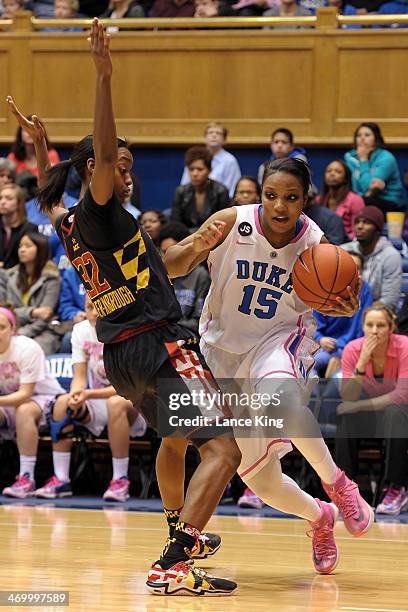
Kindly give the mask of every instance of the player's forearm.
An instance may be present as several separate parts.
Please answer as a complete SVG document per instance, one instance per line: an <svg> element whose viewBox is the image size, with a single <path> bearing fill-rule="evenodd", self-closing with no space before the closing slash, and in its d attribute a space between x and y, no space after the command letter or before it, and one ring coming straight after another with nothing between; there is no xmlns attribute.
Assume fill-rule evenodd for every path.
<svg viewBox="0 0 408 612"><path fill-rule="evenodd" d="M381 396L364 399L359 402L359 406L360 410L365 411L380 411L385 409L396 402L392 398L391 394L388 393Z"/></svg>
<svg viewBox="0 0 408 612"><path fill-rule="evenodd" d="M190 243L186 245L175 245L168 248L164 256L164 261L170 278L174 278L187 275L190 272L208 257L209 250L203 251L198 253L194 250L193 243Z"/></svg>
<svg viewBox="0 0 408 612"><path fill-rule="evenodd" d="M47 169L51 166L49 158L47 146L46 141L44 137L34 141L34 146L37 163L38 173L38 186L42 188L46 175Z"/></svg>
<svg viewBox="0 0 408 612"><path fill-rule="evenodd" d="M0 406L10 406L17 407L22 404L29 401L31 398L30 394L23 390L19 390L15 392L7 395L0 396Z"/></svg>
<svg viewBox="0 0 408 612"><path fill-rule="evenodd" d="M70 387L70 391L71 395L73 393L82 391L87 388L87 379L80 376L76 377L74 376L71 383Z"/></svg>
<svg viewBox="0 0 408 612"><path fill-rule="evenodd" d="M344 401L354 401L360 399L363 388L363 376L353 374L352 378L350 378L346 381L343 381L341 391L341 395Z"/></svg>
<svg viewBox="0 0 408 612"><path fill-rule="evenodd" d="M95 389L88 389L87 391L87 395L89 399L107 399L115 395L116 395L116 391L113 386L109 386L105 388Z"/></svg>
<svg viewBox="0 0 408 612"><path fill-rule="evenodd" d="M97 74L96 81L95 110L94 117L94 144L95 160L104 163L115 164L117 160L117 142L116 129L113 110L111 88L111 76L106 74Z"/></svg>

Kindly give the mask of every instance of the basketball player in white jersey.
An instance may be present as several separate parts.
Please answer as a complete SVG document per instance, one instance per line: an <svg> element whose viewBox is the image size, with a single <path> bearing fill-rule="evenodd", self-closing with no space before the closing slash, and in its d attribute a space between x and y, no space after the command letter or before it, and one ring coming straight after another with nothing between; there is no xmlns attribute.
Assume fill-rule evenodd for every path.
<svg viewBox="0 0 408 612"><path fill-rule="evenodd" d="M283 158L267 164L264 175L261 204L235 207L215 213L196 233L166 251L165 261L171 278L185 274L207 258L212 281L200 322L202 352L217 379L234 379L239 383L244 380L258 397L265 393L272 400L275 393L280 394L281 418L297 425L291 440L320 476L325 491L342 513L346 527L354 537L363 535L373 523L373 511L360 495L357 486L336 466L322 437L317 422L307 406L310 396L313 355L318 347L314 340L314 321L309 307L295 295L291 282L291 270L300 253L312 246L326 241L320 228L302 213L310 183L310 173L307 165L299 159ZM290 440L272 437L271 428L266 431L259 427L243 437L236 431L237 441L243 456L238 473L252 491L266 503L282 511L308 519L312 529L314 566L321 573L331 573L338 563L338 554L333 534L337 511L335 506L313 498L301 490L293 480L282 473L279 459L291 448ZM350 316L359 308L358 297L348 287L349 299L336 298L337 303L323 314Z"/></svg>

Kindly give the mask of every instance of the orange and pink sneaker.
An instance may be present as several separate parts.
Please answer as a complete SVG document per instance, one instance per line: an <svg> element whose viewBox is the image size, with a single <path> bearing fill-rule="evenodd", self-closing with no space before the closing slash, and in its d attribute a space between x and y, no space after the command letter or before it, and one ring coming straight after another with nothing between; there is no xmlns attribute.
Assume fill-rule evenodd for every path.
<svg viewBox="0 0 408 612"><path fill-rule="evenodd" d="M342 515L345 526L349 533L355 537L359 537L365 534L370 528L374 519L374 512L370 505L364 500L359 491L358 485L347 477L343 471L338 468L335 482L331 485L322 482L323 488L331 500L338 508Z"/></svg>
<svg viewBox="0 0 408 612"><path fill-rule="evenodd" d="M168 569L163 569L158 561L153 565L148 574L147 587L150 592L156 595L179 596L224 596L231 595L236 589L238 585L234 582L229 580L208 575L205 571L192 565L183 561L178 562Z"/></svg>
<svg viewBox="0 0 408 612"><path fill-rule="evenodd" d="M332 504L316 499L322 513L320 519L314 522L309 522L312 531L307 532L307 535L312 538L313 556L312 556L315 569L319 574L329 574L337 567L339 560L339 555L334 537L334 529L338 514L337 508Z"/></svg>

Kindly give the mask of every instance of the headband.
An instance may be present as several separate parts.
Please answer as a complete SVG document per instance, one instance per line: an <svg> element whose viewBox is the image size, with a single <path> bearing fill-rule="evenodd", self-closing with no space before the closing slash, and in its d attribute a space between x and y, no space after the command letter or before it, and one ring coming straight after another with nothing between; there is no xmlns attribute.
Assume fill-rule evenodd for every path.
<svg viewBox="0 0 408 612"><path fill-rule="evenodd" d="M4 315L7 318L11 325L14 330L16 329L17 325L16 317L12 311L5 307L0 306L0 315Z"/></svg>

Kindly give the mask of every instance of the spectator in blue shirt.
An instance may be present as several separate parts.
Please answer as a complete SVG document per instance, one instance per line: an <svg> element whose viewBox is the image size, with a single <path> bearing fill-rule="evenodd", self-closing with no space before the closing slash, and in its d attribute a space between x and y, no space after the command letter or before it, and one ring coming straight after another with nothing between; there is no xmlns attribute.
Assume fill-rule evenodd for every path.
<svg viewBox="0 0 408 612"><path fill-rule="evenodd" d="M313 314L317 321L317 327L315 335L315 340L320 343L320 348L315 355L315 369L320 377L324 377L330 360L333 360L330 367L331 373L340 367L341 363L341 356L344 348L350 341L363 336L362 321L362 315L365 309L372 304L372 294L368 283L363 281L360 297L360 308L356 314L351 317L339 317L327 316L315 311ZM362 256L358 253L350 252L360 272L362 268L363 260Z"/></svg>
<svg viewBox="0 0 408 612"><path fill-rule="evenodd" d="M71 329L67 331L63 337L60 349L60 353L71 353L71 344L72 326L76 323L78 323L86 318L85 311L85 297L86 293L83 285L80 281L75 269L71 267L65 271L62 281L58 313L61 321L72 322Z"/></svg>
<svg viewBox="0 0 408 612"><path fill-rule="evenodd" d="M25 203L27 219L30 222L38 226L38 231L47 237L50 247L52 259L57 266L61 274L64 274L66 269L70 267L62 244L55 230L49 220L48 216L40 211L38 207L38 202L36 198L34 198ZM74 206L77 202L77 200L67 194L64 194L64 203L67 208Z"/></svg>

